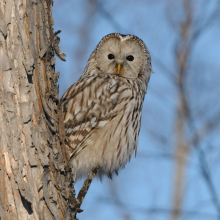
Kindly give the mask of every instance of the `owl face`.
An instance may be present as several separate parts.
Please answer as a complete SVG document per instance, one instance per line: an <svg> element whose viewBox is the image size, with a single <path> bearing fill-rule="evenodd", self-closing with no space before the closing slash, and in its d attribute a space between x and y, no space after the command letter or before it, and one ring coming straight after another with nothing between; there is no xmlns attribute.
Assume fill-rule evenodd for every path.
<svg viewBox="0 0 220 220"><path fill-rule="evenodd" d="M138 39L132 35L109 34L101 42L99 46L97 47L95 55L97 66L101 71L107 74L118 74L125 77L130 78L137 78L139 73L144 71L147 64L147 59L145 47L141 44L143 43L138 37Z"/></svg>

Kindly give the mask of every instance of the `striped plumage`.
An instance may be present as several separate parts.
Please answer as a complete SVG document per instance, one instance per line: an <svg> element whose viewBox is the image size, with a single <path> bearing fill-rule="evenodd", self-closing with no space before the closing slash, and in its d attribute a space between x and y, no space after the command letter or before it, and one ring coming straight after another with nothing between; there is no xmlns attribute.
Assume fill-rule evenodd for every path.
<svg viewBox="0 0 220 220"><path fill-rule="evenodd" d="M138 139L140 127L142 106L151 72L151 62L149 53L144 43L138 38L132 35L123 35L115 33L105 36L100 42L90 57L86 68L80 79L67 90L61 99L64 117L64 124L68 148L76 180L89 172L94 167L99 166L99 175L106 174L111 177L112 173L117 172L119 168L123 168L130 159L133 151L137 152ZM114 56L113 59L109 54Z"/></svg>

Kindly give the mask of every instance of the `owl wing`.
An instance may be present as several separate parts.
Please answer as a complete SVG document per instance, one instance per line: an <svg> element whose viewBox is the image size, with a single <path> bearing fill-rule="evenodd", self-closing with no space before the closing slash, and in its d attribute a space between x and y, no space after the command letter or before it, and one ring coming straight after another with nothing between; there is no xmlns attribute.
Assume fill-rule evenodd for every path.
<svg viewBox="0 0 220 220"><path fill-rule="evenodd" d="M64 126L68 144L71 149L70 152L70 157L72 158L76 156L81 150L87 146L89 142L89 138L93 135L96 130L101 128L114 119L118 112L123 110L125 104L131 100L133 96L131 88L124 78L116 76L110 76L98 74L83 78L71 86L66 92L61 99L62 104L63 108L64 118Z"/></svg>

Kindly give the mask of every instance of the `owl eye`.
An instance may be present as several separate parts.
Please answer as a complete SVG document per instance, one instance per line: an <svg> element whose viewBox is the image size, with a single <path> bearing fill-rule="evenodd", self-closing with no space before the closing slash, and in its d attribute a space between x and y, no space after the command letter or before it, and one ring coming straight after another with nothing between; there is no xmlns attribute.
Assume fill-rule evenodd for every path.
<svg viewBox="0 0 220 220"><path fill-rule="evenodd" d="M125 58L129 61L133 61L134 59L135 58L131 55L130 55Z"/></svg>
<svg viewBox="0 0 220 220"><path fill-rule="evenodd" d="M108 57L109 60L111 60L115 58L113 54L109 54Z"/></svg>

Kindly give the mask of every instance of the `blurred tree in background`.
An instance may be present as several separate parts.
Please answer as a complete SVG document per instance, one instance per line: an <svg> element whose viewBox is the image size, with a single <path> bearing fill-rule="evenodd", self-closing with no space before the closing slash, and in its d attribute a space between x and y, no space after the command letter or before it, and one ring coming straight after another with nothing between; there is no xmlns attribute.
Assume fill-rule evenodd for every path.
<svg viewBox="0 0 220 220"><path fill-rule="evenodd" d="M104 179L102 183L94 181L83 205L84 212L78 216L82 219L141 219L204 220L215 220L220 219L220 113L220 22L220 0L166 0L106 1L96 0L68 1L54 0L53 14L55 22L55 30L61 29L61 49L68 55L66 64L57 61L57 70L61 72L60 83L60 97L70 85L77 80L82 73L90 54L103 36L112 32L117 32L136 35L144 40L151 54L154 73L151 78L143 109L142 125L140 134L139 149L136 159L132 158L131 162L112 180Z"/></svg>

